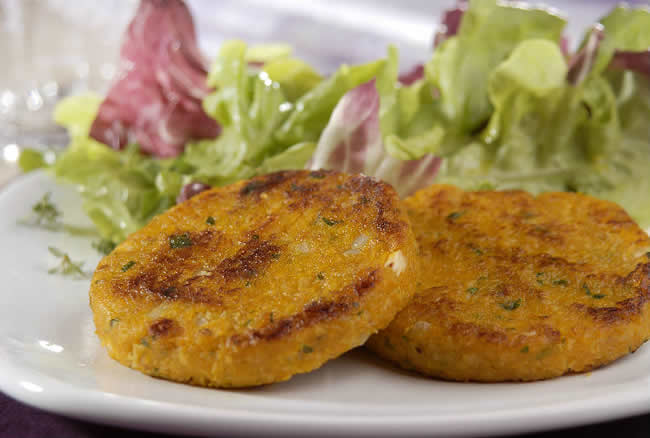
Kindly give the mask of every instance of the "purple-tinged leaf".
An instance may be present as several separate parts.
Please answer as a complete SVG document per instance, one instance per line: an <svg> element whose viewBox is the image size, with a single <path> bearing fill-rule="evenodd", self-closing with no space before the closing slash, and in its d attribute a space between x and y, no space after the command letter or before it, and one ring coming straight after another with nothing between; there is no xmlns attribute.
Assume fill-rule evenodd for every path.
<svg viewBox="0 0 650 438"><path fill-rule="evenodd" d="M199 182L192 182L183 186L180 191L175 202L179 203L183 202L204 191L209 190L212 186Z"/></svg>
<svg viewBox="0 0 650 438"><path fill-rule="evenodd" d="M443 15L439 30L435 33L433 44L434 48L448 38L457 34L464 14L468 7L468 0L458 0L456 7L445 11Z"/></svg>
<svg viewBox="0 0 650 438"><path fill-rule="evenodd" d="M424 76L424 68L423 64L419 64L414 67L410 71L399 76L398 81L403 85L410 85L418 80L422 79Z"/></svg>
<svg viewBox="0 0 650 438"><path fill-rule="evenodd" d="M116 149L122 149L130 142L137 142L143 152L160 157L173 157L182 152L187 141L194 138L213 138L219 134L219 127L216 121L206 115L201 107L201 100L210 91L206 85L207 70L197 44L194 26L190 12L181 0L142 0L136 13L127 30L120 54L120 66L117 78L100 107L90 132L91 137Z"/></svg>
<svg viewBox="0 0 650 438"><path fill-rule="evenodd" d="M441 159L430 154L416 160L403 161L389 155L384 149L379 123L379 114L380 100L374 79L357 87L346 93L337 104L321 136L316 149L307 167L312 170L329 169L355 174L361 173L378 178L392 184L401 197L405 197L432 183L440 165Z"/></svg>
<svg viewBox="0 0 650 438"><path fill-rule="evenodd" d="M569 61L569 69L567 75L568 81L573 85L578 85L585 79L592 68L597 57L599 46L605 35L603 26L597 22L593 26L585 43L581 49L573 55Z"/></svg>
<svg viewBox="0 0 650 438"><path fill-rule="evenodd" d="M630 70L650 76L650 49L643 51L615 51L614 55L609 65L609 68L617 70Z"/></svg>

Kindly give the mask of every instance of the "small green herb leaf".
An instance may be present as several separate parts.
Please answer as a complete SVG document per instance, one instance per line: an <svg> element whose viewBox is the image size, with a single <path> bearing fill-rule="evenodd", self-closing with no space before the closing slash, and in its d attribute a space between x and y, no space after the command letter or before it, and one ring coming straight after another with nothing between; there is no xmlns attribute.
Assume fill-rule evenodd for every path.
<svg viewBox="0 0 650 438"><path fill-rule="evenodd" d="M324 217L322 217L323 222L327 225L329 226L333 226L338 224L342 222L340 221L334 220Z"/></svg>
<svg viewBox="0 0 650 438"><path fill-rule="evenodd" d="M48 274L61 274L67 276L74 276L82 278L87 278L88 274L82 270L83 262L73 262L67 253L63 252L55 247L51 246L47 248L51 254L61 260L59 265L48 270Z"/></svg>
<svg viewBox="0 0 650 438"><path fill-rule="evenodd" d="M247 195L259 190L263 188L264 187L264 183L260 181L252 181L247 184L241 189L240 193L243 195Z"/></svg>
<svg viewBox="0 0 650 438"><path fill-rule="evenodd" d="M210 216L206 219L206 224L211 225L215 225L216 222L214 217Z"/></svg>
<svg viewBox="0 0 650 438"><path fill-rule="evenodd" d="M553 281L553 285L562 286L568 286L569 282L567 280L561 279L559 280L555 280Z"/></svg>
<svg viewBox="0 0 650 438"><path fill-rule="evenodd" d="M456 211L458 212L453 212L448 215L447 214L447 219L451 221L453 221L461 217L465 214L465 211Z"/></svg>
<svg viewBox="0 0 650 438"><path fill-rule="evenodd" d="M121 272L125 272L127 271L135 265L136 263L135 261L131 260L122 266L121 270L123 271Z"/></svg>
<svg viewBox="0 0 650 438"><path fill-rule="evenodd" d="M97 251L101 254L106 255L110 254L115 248L116 244L112 241L108 239L101 239L92 243L91 246Z"/></svg>
<svg viewBox="0 0 650 438"><path fill-rule="evenodd" d="M320 280L324 280L325 278L324 274L321 272L320 271L317 275L317 278Z"/></svg>
<svg viewBox="0 0 650 438"><path fill-rule="evenodd" d="M192 246L193 242L191 240L189 233L179 234L170 236L169 239L170 248L175 249L187 247Z"/></svg>
<svg viewBox="0 0 650 438"><path fill-rule="evenodd" d="M470 295L473 295L477 293L478 292L478 288L476 287L470 287L472 288L468 288L467 291Z"/></svg>
<svg viewBox="0 0 650 438"><path fill-rule="evenodd" d="M529 352L529 348L528 346L524 346L520 351L522 353L527 353Z"/></svg>
<svg viewBox="0 0 650 438"><path fill-rule="evenodd" d="M61 214L57 207L52 203L51 198L51 192L46 192L43 196L32 208L32 210L35 216L35 223L39 225L48 225L52 226L57 224L56 223Z"/></svg>
<svg viewBox="0 0 650 438"><path fill-rule="evenodd" d="M543 272L540 272L536 273L536 280L538 284L543 285L544 283L542 279L542 277L546 274Z"/></svg>
<svg viewBox="0 0 650 438"><path fill-rule="evenodd" d="M586 295L587 295L594 299L601 299L605 297L607 295L601 294L593 294L590 289L586 283L583 283L583 288L585 291Z"/></svg>
<svg viewBox="0 0 650 438"><path fill-rule="evenodd" d="M317 179L321 179L325 178L326 174L324 172L320 171L313 171L308 175L312 178Z"/></svg>
<svg viewBox="0 0 650 438"><path fill-rule="evenodd" d="M517 299L517 300L508 301L500 304L501 307L506 310L511 311L516 309L520 307L521 303L521 299Z"/></svg>
<svg viewBox="0 0 650 438"><path fill-rule="evenodd" d="M303 345L302 350L303 353L308 354L313 352L313 348L311 346L307 345Z"/></svg>
<svg viewBox="0 0 650 438"><path fill-rule="evenodd" d="M472 249L476 254L480 256L481 255L483 255L483 251L481 249L473 247Z"/></svg>

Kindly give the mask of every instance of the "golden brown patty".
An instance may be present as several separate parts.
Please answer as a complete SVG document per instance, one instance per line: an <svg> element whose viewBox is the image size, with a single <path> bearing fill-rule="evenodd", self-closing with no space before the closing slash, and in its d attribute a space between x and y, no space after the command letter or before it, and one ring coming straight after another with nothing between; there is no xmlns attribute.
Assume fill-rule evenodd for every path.
<svg viewBox="0 0 650 438"><path fill-rule="evenodd" d="M635 350L650 336L649 291L650 262L646 253L650 248L648 237L621 208L612 203L577 194L551 193L534 197L524 192L465 192L452 186L438 185L423 190L406 200L409 216L419 245L422 273L415 298L386 329L371 338L367 345L382 356L410 369L443 379L485 381L536 380L597 368Z"/></svg>
<svg viewBox="0 0 650 438"><path fill-rule="evenodd" d="M226 187L208 190L156 217L148 226L133 234L98 264L89 294L97 331L110 356L124 364L151 375L199 385L229 387L257 385L289 379L292 375L309 371L352 348L363 344L369 335L386 326L414 294L417 267L416 244L405 211L392 187L370 178L323 171L287 171L262 176Z"/></svg>

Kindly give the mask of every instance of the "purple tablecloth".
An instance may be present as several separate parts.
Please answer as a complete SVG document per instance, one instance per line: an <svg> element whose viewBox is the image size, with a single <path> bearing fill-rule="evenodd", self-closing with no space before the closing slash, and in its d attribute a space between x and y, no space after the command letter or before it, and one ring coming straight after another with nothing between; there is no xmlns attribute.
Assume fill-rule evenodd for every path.
<svg viewBox="0 0 650 438"><path fill-rule="evenodd" d="M92 437L121 438L152 438L160 435L91 424L51 414L30 407L9 398L0 392L0 438L88 438ZM650 415L646 415L607 423L552 432L530 435L529 438L581 438L611 438L615 437L634 438L650 438Z"/></svg>

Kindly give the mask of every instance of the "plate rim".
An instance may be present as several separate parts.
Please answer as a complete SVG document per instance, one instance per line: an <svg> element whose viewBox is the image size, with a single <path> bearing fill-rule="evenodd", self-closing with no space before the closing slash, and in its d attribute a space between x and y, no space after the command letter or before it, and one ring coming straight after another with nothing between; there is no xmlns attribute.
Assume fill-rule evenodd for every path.
<svg viewBox="0 0 650 438"><path fill-rule="evenodd" d="M293 414L288 407L285 413L261 413L258 406L251 411L239 408L199 406L123 395L82 387L19 365L3 354L0 358L0 390L20 402L58 414L91 422L142 430L182 434L200 434L229 433L250 434L269 433L291 435L335 435L344 433L355 435L390 436L396 433L412 435L438 435L451 436L471 434L475 435L506 434L541 431L601 422L650 412L650 380L643 378L623 383L604 394L595 393L580 397L572 397L543 406L492 409L485 412L461 413L441 413L418 412L411 415L402 412L391 415L358 414L341 416L334 413L302 412ZM45 177L53 184L58 185L47 172L39 171L22 175L0 190L0 204L13 192L35 180ZM5 288L5 298L11 297L11 288ZM6 337L8 333L0 333L0 337Z"/></svg>

